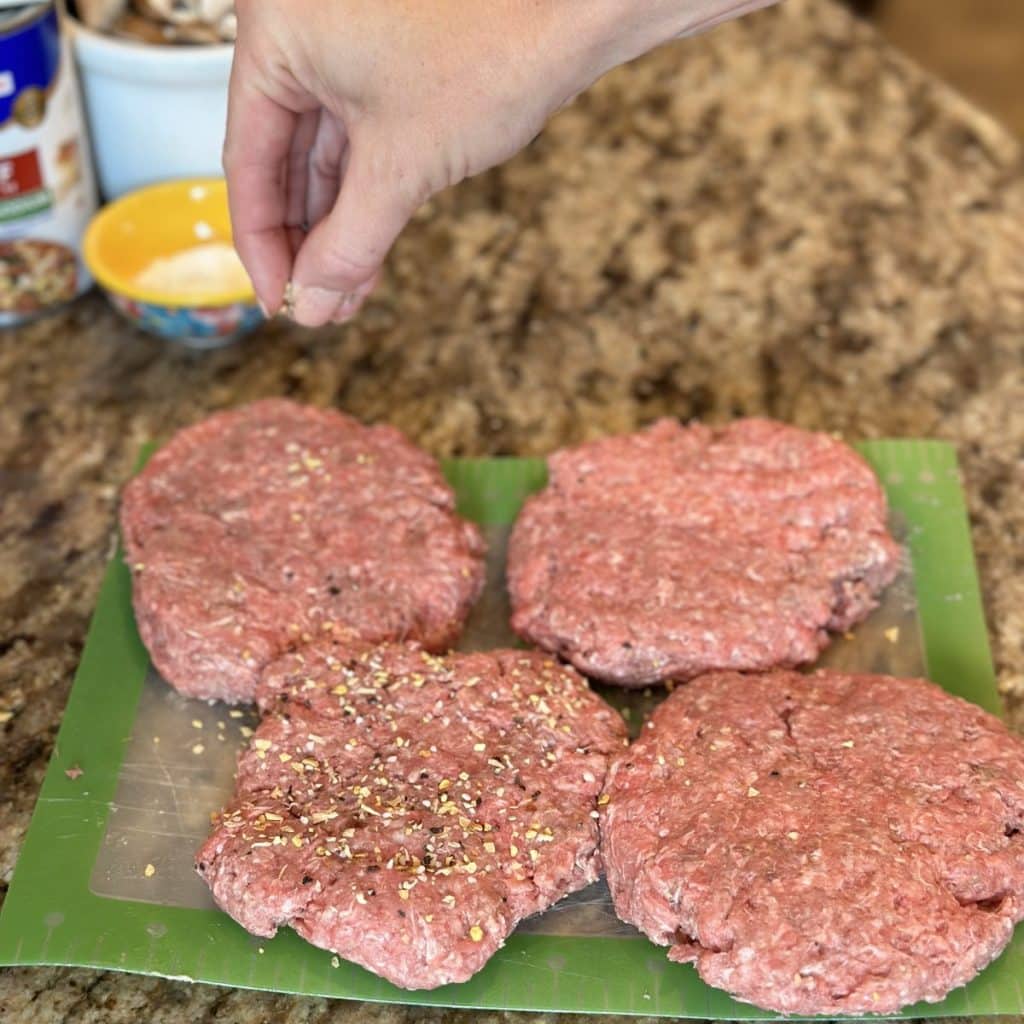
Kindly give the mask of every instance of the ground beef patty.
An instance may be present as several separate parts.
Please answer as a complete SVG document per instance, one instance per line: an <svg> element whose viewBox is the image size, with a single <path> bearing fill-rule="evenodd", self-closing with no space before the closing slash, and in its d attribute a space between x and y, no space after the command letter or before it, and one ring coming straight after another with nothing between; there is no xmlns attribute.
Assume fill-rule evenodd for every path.
<svg viewBox="0 0 1024 1024"><path fill-rule="evenodd" d="M287 924L310 942L352 960L405 988L428 988L469 978L493 955L518 922L599 876L597 802L610 754L624 747L624 722L572 671L535 652L509 651L435 657L402 644L362 649L320 642L275 662L265 674L256 697L265 716L239 762L236 796L196 860L219 905L253 934L268 936Z"/></svg>
<svg viewBox="0 0 1024 1024"><path fill-rule="evenodd" d="M663 420L641 433L601 440L556 453L549 459L550 483L525 504L510 541L508 571L514 630L532 642L562 656L588 675L625 686L641 686L671 678L684 679L711 669L762 669L811 662L828 642L827 630L845 630L875 606L875 596L898 571L899 549L886 531L886 502L870 467L849 447L831 437L753 418L718 429Z"/></svg>
<svg viewBox="0 0 1024 1024"><path fill-rule="evenodd" d="M782 671L762 675L710 674L676 690L656 711L636 743L614 760L602 801L602 852L617 913L669 949L670 959L694 963L705 981L766 1009L801 1014L891 1012L919 1000L935 1001L970 979L1004 949L1024 908L1024 744L991 715L923 680L824 672L811 676Z"/></svg>
<svg viewBox="0 0 1024 1024"><path fill-rule="evenodd" d="M369 640L411 639L434 651L451 646L483 584L483 542L477 529L454 514L454 498L435 461L389 426L367 427L337 411L306 407L284 400L266 400L211 417L176 434L125 489L120 515L124 544L133 573L133 601L140 633L158 670L175 688L195 697L251 701L261 667L286 650L333 629Z"/></svg>

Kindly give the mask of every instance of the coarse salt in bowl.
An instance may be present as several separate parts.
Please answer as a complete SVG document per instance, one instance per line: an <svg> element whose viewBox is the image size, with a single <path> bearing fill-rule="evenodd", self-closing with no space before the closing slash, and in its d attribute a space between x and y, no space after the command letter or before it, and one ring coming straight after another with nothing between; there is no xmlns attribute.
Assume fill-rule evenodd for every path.
<svg viewBox="0 0 1024 1024"><path fill-rule="evenodd" d="M92 220L84 237L83 254L87 265L115 308L143 330L194 348L216 348L228 343L257 327L263 320L251 283L234 253L225 181L219 178L170 181L134 191L102 209Z"/></svg>

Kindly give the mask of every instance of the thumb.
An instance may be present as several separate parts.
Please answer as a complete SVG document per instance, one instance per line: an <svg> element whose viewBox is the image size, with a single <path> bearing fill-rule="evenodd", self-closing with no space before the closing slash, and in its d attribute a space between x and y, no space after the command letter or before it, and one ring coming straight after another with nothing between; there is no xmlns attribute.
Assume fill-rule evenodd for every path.
<svg viewBox="0 0 1024 1024"><path fill-rule="evenodd" d="M318 326L332 320L346 319L353 314L375 285L383 261L397 236L405 226L418 204L401 173L396 170L395 159L376 159L368 155L367 148L353 144L338 197L331 211L310 230L296 256L292 278L294 320L307 326Z"/></svg>

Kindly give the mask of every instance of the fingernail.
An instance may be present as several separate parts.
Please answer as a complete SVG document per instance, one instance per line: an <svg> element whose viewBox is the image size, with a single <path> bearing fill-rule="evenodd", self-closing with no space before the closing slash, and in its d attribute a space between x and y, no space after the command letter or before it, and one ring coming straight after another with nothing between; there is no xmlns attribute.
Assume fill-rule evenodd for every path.
<svg viewBox="0 0 1024 1024"><path fill-rule="evenodd" d="M351 319L358 311L362 303L363 297L356 293L348 293L343 295L342 301L338 305L332 317L332 322L338 324L344 323Z"/></svg>
<svg viewBox="0 0 1024 1024"><path fill-rule="evenodd" d="M293 317L297 322L311 325L322 324L330 321L345 297L344 293L314 286L303 286L295 285L294 290L294 298Z"/></svg>

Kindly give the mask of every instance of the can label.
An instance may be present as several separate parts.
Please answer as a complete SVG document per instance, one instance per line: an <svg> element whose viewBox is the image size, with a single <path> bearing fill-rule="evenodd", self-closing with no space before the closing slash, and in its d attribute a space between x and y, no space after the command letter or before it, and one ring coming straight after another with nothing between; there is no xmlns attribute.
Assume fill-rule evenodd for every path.
<svg viewBox="0 0 1024 1024"><path fill-rule="evenodd" d="M53 4L37 4L0 22L0 325L20 322L74 297L92 284L80 258L80 241L96 205L96 193L78 87L68 41L61 36L58 12Z"/></svg>

